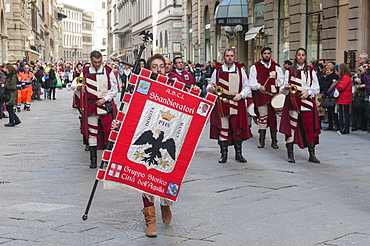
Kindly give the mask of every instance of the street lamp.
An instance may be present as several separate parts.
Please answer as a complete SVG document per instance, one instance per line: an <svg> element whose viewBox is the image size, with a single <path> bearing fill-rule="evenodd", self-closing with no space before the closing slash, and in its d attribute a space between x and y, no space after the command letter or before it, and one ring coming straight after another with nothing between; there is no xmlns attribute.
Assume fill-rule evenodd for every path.
<svg viewBox="0 0 370 246"><path fill-rule="evenodd" d="M237 36L239 32L243 31L243 27L241 25L237 25L233 28L230 26L225 26L224 29L226 33L226 37L228 38L230 42L234 40Z"/></svg>

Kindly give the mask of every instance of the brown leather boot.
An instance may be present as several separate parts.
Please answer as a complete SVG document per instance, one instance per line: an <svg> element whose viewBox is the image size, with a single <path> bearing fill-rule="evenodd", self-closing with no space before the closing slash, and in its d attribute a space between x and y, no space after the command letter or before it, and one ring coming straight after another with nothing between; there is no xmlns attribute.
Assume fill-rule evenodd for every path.
<svg viewBox="0 0 370 246"><path fill-rule="evenodd" d="M274 149L278 149L280 147L277 144L278 140L277 142L277 129L270 129L270 133L272 141L271 143L271 147Z"/></svg>
<svg viewBox="0 0 370 246"><path fill-rule="evenodd" d="M146 236L151 237L157 237L156 224L156 214L154 205L149 207L144 207L142 211L145 216L146 226L147 226L146 231Z"/></svg>
<svg viewBox="0 0 370 246"><path fill-rule="evenodd" d="M162 220L165 224L169 224L171 222L172 214L170 208L170 206L165 206L161 205L161 210Z"/></svg>
<svg viewBox="0 0 370 246"><path fill-rule="evenodd" d="M309 156L309 160L307 161L315 163L320 163L320 161L316 158L315 153L315 143L308 143Z"/></svg>
<svg viewBox="0 0 370 246"><path fill-rule="evenodd" d="M261 129L257 132L259 132L259 143L257 147L260 148L264 148L265 144L266 129Z"/></svg>

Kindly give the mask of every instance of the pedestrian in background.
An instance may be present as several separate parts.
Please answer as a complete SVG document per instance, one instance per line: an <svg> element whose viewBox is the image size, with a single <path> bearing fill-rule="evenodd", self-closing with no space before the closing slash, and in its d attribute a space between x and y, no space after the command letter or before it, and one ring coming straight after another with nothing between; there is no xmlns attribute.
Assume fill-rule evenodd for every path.
<svg viewBox="0 0 370 246"><path fill-rule="evenodd" d="M14 107L17 103L18 98L17 83L18 82L17 73L16 69L11 65L6 65L5 69L4 70L6 74L6 78L4 86L5 90L5 93L10 93L10 98L8 102L6 102L6 109L9 115L9 122L8 124L4 124L5 127L13 127L21 123L20 119L18 117L15 113L13 109Z"/></svg>
<svg viewBox="0 0 370 246"><path fill-rule="evenodd" d="M334 81L338 81L339 80L339 76L335 73L335 69L333 64L328 64L325 69L325 75L321 77L320 84L320 88L322 95L323 93L323 98L333 98L332 96L327 93L329 88L330 88ZM332 106L334 107L328 107L326 108L328 115L328 128L324 130L331 130L338 131L340 128L338 118L338 116L335 109L335 105Z"/></svg>
<svg viewBox="0 0 370 246"><path fill-rule="evenodd" d="M350 107L352 103L352 87L351 74L349 69L347 65L343 63L341 63L338 68L339 80L337 85L336 86L339 92L338 101L337 100L338 106L339 117L340 127L340 131L337 133L345 134L349 134L350 120Z"/></svg>
<svg viewBox="0 0 370 246"><path fill-rule="evenodd" d="M57 83L56 72L56 66L54 65L52 65L49 72L49 87L50 85L49 98L47 98L51 100L51 97L54 100L56 100L55 93L56 95L56 87Z"/></svg>
<svg viewBox="0 0 370 246"><path fill-rule="evenodd" d="M6 76L5 72L3 70L5 66L6 65L1 65L0 70L0 119L5 118L6 118L6 115L4 113L4 101L2 99L3 95L5 91L4 84L5 84Z"/></svg>
<svg viewBox="0 0 370 246"><path fill-rule="evenodd" d="M35 74L36 80L33 85L34 89L34 100L42 101L41 96L40 98L40 93L42 84L42 80L44 75L44 68L41 66L40 66Z"/></svg>

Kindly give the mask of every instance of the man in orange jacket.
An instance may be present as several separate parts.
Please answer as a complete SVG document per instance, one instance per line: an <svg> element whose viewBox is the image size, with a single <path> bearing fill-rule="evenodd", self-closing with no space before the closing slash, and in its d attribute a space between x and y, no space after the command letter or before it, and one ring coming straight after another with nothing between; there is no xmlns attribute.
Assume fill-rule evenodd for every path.
<svg viewBox="0 0 370 246"><path fill-rule="evenodd" d="M30 72L30 68L27 64L24 67L24 72L22 72L18 73L18 77L21 83L21 90L19 91L17 105L18 112L19 112L21 107L21 106L22 101L25 105L24 109L28 111L30 111L31 102L31 98L33 93L32 86L32 82L37 79L36 78L32 72Z"/></svg>

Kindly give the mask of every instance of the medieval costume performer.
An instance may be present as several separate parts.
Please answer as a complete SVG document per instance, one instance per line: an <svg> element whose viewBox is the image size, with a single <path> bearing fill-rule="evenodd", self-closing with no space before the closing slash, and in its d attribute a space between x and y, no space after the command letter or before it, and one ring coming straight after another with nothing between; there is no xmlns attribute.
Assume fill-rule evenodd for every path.
<svg viewBox="0 0 370 246"><path fill-rule="evenodd" d="M277 139L277 121L276 112L271 103L272 98L278 93L278 89L277 85L283 83L284 75L280 67L281 66L271 59L271 47L264 47L261 52L262 57L263 59L253 64L250 69L250 80L251 88L253 91L253 100L255 107L257 107L258 122L259 142L258 148L264 148L265 144L265 139L267 127L269 127L272 141L271 143L271 147L278 150Z"/></svg>
<svg viewBox="0 0 370 246"><path fill-rule="evenodd" d="M319 143L320 125L317 109L315 101L315 96L319 93L320 89L318 79L316 73L312 67L307 65L306 60L306 50L303 48L298 48L296 52L294 63L285 73L284 84L280 86L280 91L286 95L279 131L285 135L288 158L288 162L295 163L293 152L293 145L294 143L303 148L308 147L309 153L309 157L308 161L316 163L321 163L315 156L315 145Z"/></svg>
<svg viewBox="0 0 370 246"><path fill-rule="evenodd" d="M210 139L217 139L220 146L221 158L219 159L219 163L224 163L227 161L229 145L234 145L235 151L235 159L239 162L248 162L242 155L242 141L250 138L250 134L247 119L246 105L244 100L250 92L250 88L249 81L242 67L239 63L233 62L236 59L234 50L228 48L224 53L224 64L217 64L211 78L210 83L207 87L207 91L219 95L217 102L211 114L210 124L211 122L210 135Z"/></svg>

